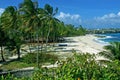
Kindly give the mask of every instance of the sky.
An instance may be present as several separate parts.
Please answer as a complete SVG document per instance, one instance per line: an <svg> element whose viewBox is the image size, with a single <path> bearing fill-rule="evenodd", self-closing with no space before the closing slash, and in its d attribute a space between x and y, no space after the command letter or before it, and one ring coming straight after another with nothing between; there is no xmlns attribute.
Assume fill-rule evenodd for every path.
<svg viewBox="0 0 120 80"><path fill-rule="evenodd" d="M89 29L94 28L96 29L101 28L120 28L120 0L35 0L39 2L39 7L44 7L45 4L49 4L54 7L54 10L57 6L59 10L55 17L62 21L66 24L72 24L76 26L77 26L81 25L86 28L91 28ZM2 13L7 6L18 6L19 4L20 3L24 1L22 0L1 0L0 3L0 14Z"/></svg>

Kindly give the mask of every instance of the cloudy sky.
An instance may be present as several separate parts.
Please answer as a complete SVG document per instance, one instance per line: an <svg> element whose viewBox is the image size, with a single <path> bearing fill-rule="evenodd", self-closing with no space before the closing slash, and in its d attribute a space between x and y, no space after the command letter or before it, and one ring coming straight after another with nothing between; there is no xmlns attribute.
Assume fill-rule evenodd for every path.
<svg viewBox="0 0 120 80"><path fill-rule="evenodd" d="M120 28L120 0L35 0L39 2L39 6L42 7L47 3L54 7L54 8L58 7L59 8L59 12L58 13L55 17L59 19L67 24L72 24L76 26L81 25L87 28ZM3 12L6 7L11 5L14 6L19 6L17 5L23 1L24 0L3 0L1 1L0 2L0 15Z"/></svg>

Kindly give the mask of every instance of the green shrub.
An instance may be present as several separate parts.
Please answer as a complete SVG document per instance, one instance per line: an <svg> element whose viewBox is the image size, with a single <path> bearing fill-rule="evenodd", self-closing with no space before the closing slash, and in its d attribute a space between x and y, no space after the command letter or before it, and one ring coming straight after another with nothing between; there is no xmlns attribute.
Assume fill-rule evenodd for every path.
<svg viewBox="0 0 120 80"><path fill-rule="evenodd" d="M19 61L15 61L11 62L7 63L9 64L5 64L0 67L1 70L6 71L14 70L23 68L30 67L34 66L34 64L29 64Z"/></svg>
<svg viewBox="0 0 120 80"><path fill-rule="evenodd" d="M19 78L15 77L11 74L6 74L8 75L4 75L0 76L0 80L30 80L30 79L22 77L23 78Z"/></svg>
<svg viewBox="0 0 120 80"><path fill-rule="evenodd" d="M34 78L45 80L47 79L50 80L77 80L77 79L84 80L119 80L120 78L120 63L119 61L115 61L108 63L105 64L105 63L103 64L107 65L105 66L102 65L101 67L100 63L96 62L95 59L95 55L85 54L78 54L80 55L76 54L78 55L75 54L72 58L66 59L68 60L61 63L63 64L59 67L55 69L40 69L39 71L35 72ZM50 75L50 73L52 74L54 75Z"/></svg>
<svg viewBox="0 0 120 80"><path fill-rule="evenodd" d="M23 78L23 80L119 80L120 78L120 61L117 60L109 62L110 63L104 63L104 65L101 65L101 63L95 61L95 55L85 54L81 54L83 53L79 54L78 53L76 54L71 58L69 58L65 61L61 62L61 66L60 66L57 68L53 68L49 69L45 68L41 68L36 70L31 78L27 79ZM20 79L15 79L18 80Z"/></svg>
<svg viewBox="0 0 120 80"><path fill-rule="evenodd" d="M39 53L38 58L39 63L43 63L47 62L54 63L58 60L58 57L56 55L43 53ZM37 58L37 53L30 53L26 55L22 58L23 63L24 62L29 64L33 63L36 63L37 61L36 62Z"/></svg>

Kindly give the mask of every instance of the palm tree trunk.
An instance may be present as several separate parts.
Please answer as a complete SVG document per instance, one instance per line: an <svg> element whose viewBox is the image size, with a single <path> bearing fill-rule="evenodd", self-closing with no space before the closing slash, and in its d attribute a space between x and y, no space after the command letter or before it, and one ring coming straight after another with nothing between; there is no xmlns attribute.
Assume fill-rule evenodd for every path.
<svg viewBox="0 0 120 80"><path fill-rule="evenodd" d="M37 66L39 69L39 45L40 47L39 42L39 33L38 31L36 36L37 42L37 57L36 55L37 62Z"/></svg>
<svg viewBox="0 0 120 80"><path fill-rule="evenodd" d="M29 49L30 53L31 53L31 49L32 37L32 33L30 33L30 38Z"/></svg>
<svg viewBox="0 0 120 80"><path fill-rule="evenodd" d="M46 41L46 49L47 49L48 37L49 39L50 31L50 26L49 28Z"/></svg>
<svg viewBox="0 0 120 80"><path fill-rule="evenodd" d="M50 35L50 30L49 30L47 35L46 44L48 43L49 33Z"/></svg>
<svg viewBox="0 0 120 80"><path fill-rule="evenodd" d="M15 47L17 48L18 59L20 59L20 46Z"/></svg>
<svg viewBox="0 0 120 80"><path fill-rule="evenodd" d="M41 32L41 52L42 54L43 42L43 32Z"/></svg>
<svg viewBox="0 0 120 80"><path fill-rule="evenodd" d="M38 47L37 54L37 66L39 69L39 36L37 32L37 49Z"/></svg>
<svg viewBox="0 0 120 80"><path fill-rule="evenodd" d="M3 49L1 45L1 56L3 63L5 60L5 59L3 55Z"/></svg>

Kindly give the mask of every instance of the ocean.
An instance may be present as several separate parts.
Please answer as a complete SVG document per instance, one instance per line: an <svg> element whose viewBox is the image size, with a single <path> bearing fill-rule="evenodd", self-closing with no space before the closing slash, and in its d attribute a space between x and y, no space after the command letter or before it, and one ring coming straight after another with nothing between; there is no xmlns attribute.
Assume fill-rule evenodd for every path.
<svg viewBox="0 0 120 80"><path fill-rule="evenodd" d="M109 44L111 42L117 42L115 41L120 42L120 33L109 33L105 34L97 34L95 35L100 37L94 40L96 41L103 44Z"/></svg>

